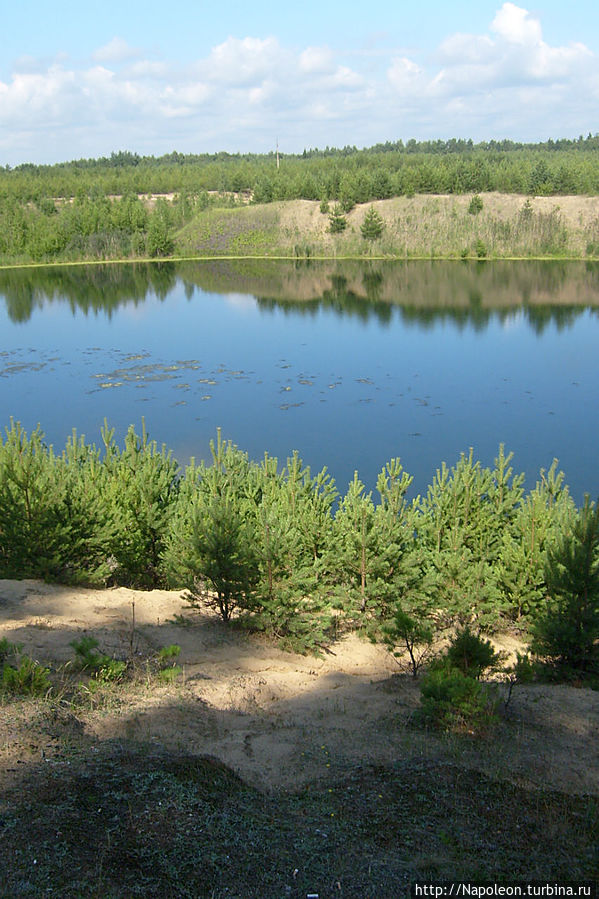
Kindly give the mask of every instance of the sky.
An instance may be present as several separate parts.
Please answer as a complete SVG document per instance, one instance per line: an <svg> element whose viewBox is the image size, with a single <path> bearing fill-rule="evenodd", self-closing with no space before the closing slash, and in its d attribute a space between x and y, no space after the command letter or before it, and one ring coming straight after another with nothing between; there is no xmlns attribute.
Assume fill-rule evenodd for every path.
<svg viewBox="0 0 599 899"><path fill-rule="evenodd" d="M0 165L55 162L108 155L121 149L154 156L170 152L269 152L278 144L282 153L301 152L304 148L353 145L362 147L389 140L465 138L534 141L599 132L599 14L594 0L547 0L534 8L500 0L437 0L433 2L309 0L252 0L210 0L105 0L96 6L73 0L21 0L3 8L0 62Z"/></svg>

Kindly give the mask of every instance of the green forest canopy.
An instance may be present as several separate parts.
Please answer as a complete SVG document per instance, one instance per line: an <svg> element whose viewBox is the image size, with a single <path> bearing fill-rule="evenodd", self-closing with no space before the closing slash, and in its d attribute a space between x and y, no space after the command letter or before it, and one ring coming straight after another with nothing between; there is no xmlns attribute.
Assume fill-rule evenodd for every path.
<svg viewBox="0 0 599 899"><path fill-rule="evenodd" d="M496 191L527 194L597 194L599 190L599 135L550 141L536 144L525 144L507 140L475 143L462 139L388 142L360 150L351 145L343 148L307 149L301 154L280 154L281 167L277 170L275 154L245 154L241 153L185 154L174 152L156 158L123 151L96 159L83 159L51 165L24 164L0 169L0 198L34 202L43 197L65 198L88 194L114 195L192 191L253 191L260 203L274 199L343 199L343 192L353 190L356 203L414 192L450 193Z"/></svg>

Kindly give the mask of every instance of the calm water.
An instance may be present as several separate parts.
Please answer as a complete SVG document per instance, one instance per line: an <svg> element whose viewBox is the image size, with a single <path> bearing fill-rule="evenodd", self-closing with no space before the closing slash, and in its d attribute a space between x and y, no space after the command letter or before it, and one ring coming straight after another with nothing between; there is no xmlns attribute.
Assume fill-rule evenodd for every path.
<svg viewBox="0 0 599 899"><path fill-rule="evenodd" d="M175 265L82 267L0 272L0 424L14 417L30 430L40 421L48 441L61 449L73 427L96 443L105 417L121 438L130 422L139 427L143 415L151 437L170 446L180 461L206 457L217 428L258 460L266 450L284 460L295 448L314 471L326 464L343 490L356 469L370 488L384 462L397 454L414 478L414 492L423 492L443 459L452 465L471 445L482 464L491 464L501 441L515 454L514 465L532 487L539 471L558 457L577 502L585 491L599 495L599 313L599 269L582 264L500 263L303 264L213 262Z"/></svg>

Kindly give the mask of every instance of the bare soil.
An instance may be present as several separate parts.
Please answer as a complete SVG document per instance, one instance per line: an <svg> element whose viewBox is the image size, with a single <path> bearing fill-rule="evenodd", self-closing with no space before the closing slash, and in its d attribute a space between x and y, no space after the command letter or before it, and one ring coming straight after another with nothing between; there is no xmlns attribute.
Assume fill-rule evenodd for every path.
<svg viewBox="0 0 599 899"><path fill-rule="evenodd" d="M384 649L352 635L339 640L320 658L292 654L220 621L211 613L191 610L177 591L97 590L50 585L34 580L0 582L0 637L24 644L24 651L50 667L58 684L74 656L70 642L87 634L96 637L103 652L126 660L132 648L143 673L143 660L163 645L178 644L183 672L177 683L167 686L139 676L133 683L112 687L102 699L74 707L63 701L17 700L0 707L0 772L5 785L20 767L63 755L71 747L99 748L111 741L133 741L171 752L213 756L261 791L295 788L349 772L357 766L415 762L453 763L526 788L545 788L580 795L599 795L599 692L565 686L535 685L516 687L494 738L475 742L423 733L410 725L418 700L418 685ZM522 647L513 637L503 637L497 644L509 654Z"/></svg>

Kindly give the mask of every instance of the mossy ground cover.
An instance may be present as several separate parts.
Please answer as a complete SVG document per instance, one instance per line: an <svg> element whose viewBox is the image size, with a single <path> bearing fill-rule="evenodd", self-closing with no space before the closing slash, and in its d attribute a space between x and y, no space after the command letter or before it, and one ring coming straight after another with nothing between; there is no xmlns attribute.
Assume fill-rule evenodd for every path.
<svg viewBox="0 0 599 899"><path fill-rule="evenodd" d="M316 782L295 792L277 790L267 795L251 788L215 759L160 753L153 748L119 743L72 753L30 768L3 798L0 808L3 896L120 897L225 897L277 899L316 893L321 897L386 897L406 895L414 879L527 879L568 880L594 877L598 863L599 808L595 800L548 791L532 792L450 764L412 761L387 767L366 766L347 771L334 770L329 780Z"/></svg>

